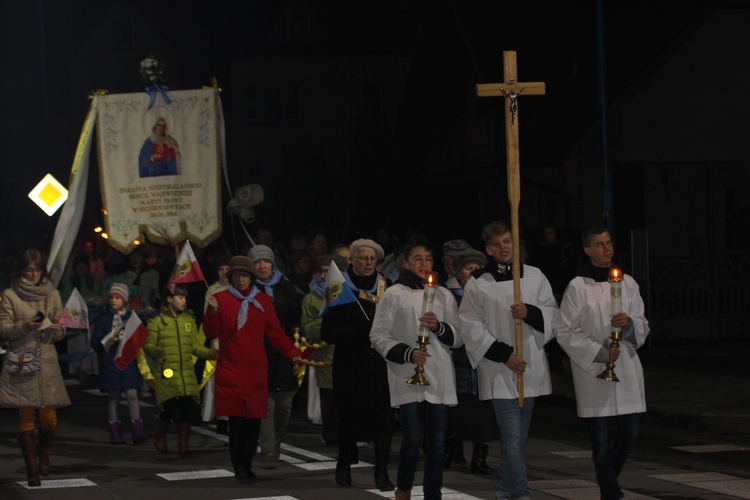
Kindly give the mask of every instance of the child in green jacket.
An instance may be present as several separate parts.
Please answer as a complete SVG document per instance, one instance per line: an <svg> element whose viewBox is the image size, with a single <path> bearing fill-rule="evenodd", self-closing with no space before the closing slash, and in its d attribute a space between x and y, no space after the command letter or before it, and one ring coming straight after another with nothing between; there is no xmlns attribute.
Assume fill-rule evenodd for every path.
<svg viewBox="0 0 750 500"><path fill-rule="evenodd" d="M187 299L187 290L185 286L177 284L172 290L165 290L164 305L160 313L148 320L149 336L143 348L148 357L154 378L157 403L161 409L155 433L155 448L161 453L167 453L166 431L169 421L178 417L179 429L178 449L181 456L186 457L191 455L188 444L190 435L192 415L200 400L198 383L194 371L193 356L203 359L216 359L217 353L214 349L203 346L197 339L198 328L194 317L186 311Z"/></svg>

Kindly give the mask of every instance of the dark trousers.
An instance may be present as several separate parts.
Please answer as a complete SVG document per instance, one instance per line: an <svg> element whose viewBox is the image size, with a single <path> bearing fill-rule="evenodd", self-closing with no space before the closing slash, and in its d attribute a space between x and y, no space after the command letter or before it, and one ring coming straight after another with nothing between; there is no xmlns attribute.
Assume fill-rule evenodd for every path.
<svg viewBox="0 0 750 500"><path fill-rule="evenodd" d="M228 435L229 441L230 459L234 468L244 468L248 471L251 470L252 459L257 448L260 429L260 419L249 419L241 417L229 417L229 430Z"/></svg>
<svg viewBox="0 0 750 500"><path fill-rule="evenodd" d="M338 416L335 407L334 389L327 389L319 388L319 392L321 409L322 431L322 437L326 446L338 446L338 434L337 430L338 424Z"/></svg>
<svg viewBox="0 0 750 500"><path fill-rule="evenodd" d="M622 470L628 454L636 439L639 431L639 423L638 414L628 414L614 417L595 417L586 419L592 446L593 458L597 479L600 489L602 500L613 500L623 498L624 495L618 483L618 477Z"/></svg>
<svg viewBox="0 0 750 500"><path fill-rule="evenodd" d="M162 405L162 411L158 418L164 422L175 421L181 423L191 423L193 415L197 405L192 396L181 396L165 400ZM176 415L178 415L178 420L174 420Z"/></svg>

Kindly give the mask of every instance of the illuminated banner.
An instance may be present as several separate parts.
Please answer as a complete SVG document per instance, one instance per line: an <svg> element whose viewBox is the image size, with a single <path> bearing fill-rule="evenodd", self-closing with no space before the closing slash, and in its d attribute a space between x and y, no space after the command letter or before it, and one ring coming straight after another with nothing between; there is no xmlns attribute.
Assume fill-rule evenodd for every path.
<svg viewBox="0 0 750 500"><path fill-rule="evenodd" d="M220 128L217 95L214 90L169 91L171 103L167 104L159 94L153 106L149 109L149 95L145 93L100 95L99 99L97 129L101 187L106 229L110 245L126 254L138 246L133 242L144 234L151 242L173 246L186 239L204 247L221 234L220 152Z"/></svg>

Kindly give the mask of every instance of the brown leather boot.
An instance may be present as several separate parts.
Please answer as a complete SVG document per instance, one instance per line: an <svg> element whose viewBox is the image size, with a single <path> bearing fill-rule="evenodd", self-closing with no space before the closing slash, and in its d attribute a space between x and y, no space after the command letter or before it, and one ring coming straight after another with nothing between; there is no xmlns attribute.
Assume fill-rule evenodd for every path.
<svg viewBox="0 0 750 500"><path fill-rule="evenodd" d="M179 453L181 457L189 457L193 455L189 449L189 438L191 431L191 423L180 422L178 430L178 445Z"/></svg>
<svg viewBox="0 0 750 500"><path fill-rule="evenodd" d="M49 449L54 436L54 431L46 431L40 429L38 441L38 451L39 471L42 476L48 476L50 472L50 468Z"/></svg>
<svg viewBox="0 0 750 500"><path fill-rule="evenodd" d="M166 454L167 452L166 430L167 430L168 423L161 420L162 419L157 419L157 423L155 431L155 448L159 453Z"/></svg>
<svg viewBox="0 0 750 500"><path fill-rule="evenodd" d="M395 491L395 500L410 500L411 498L411 491L405 491L397 489Z"/></svg>
<svg viewBox="0 0 750 500"><path fill-rule="evenodd" d="M40 486L41 482L39 476L39 465L37 459L37 453L36 434L34 430L21 432L19 434L19 440L23 453L24 460L26 464L27 472L27 481L29 486Z"/></svg>

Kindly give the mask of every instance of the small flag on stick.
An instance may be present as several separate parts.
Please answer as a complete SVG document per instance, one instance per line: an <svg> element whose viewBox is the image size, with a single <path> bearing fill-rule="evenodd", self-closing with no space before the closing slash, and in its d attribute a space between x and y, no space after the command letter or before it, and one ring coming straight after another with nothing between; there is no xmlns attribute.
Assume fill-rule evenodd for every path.
<svg viewBox="0 0 750 500"><path fill-rule="evenodd" d="M327 312L329 308L358 301L350 286L346 281L343 275L334 262L332 260L326 278L325 293L324 298L325 302L324 307L318 315L322 316Z"/></svg>
<svg viewBox="0 0 750 500"><path fill-rule="evenodd" d="M174 285L178 283L186 283L200 281L205 281L205 278L190 245L189 241L186 241L180 253L167 286L170 292L174 292Z"/></svg>
<svg viewBox="0 0 750 500"><path fill-rule="evenodd" d="M88 330L89 326L88 317L88 309L85 301L78 290L74 288L72 293L66 303L61 316L58 321L59 324L68 328L79 329L84 329Z"/></svg>
<svg viewBox="0 0 750 500"><path fill-rule="evenodd" d="M141 321L137 314L133 313L127 322L120 340L115 358L115 364L121 371L125 369L130 362L134 359L145 343L148 337L148 331Z"/></svg>

